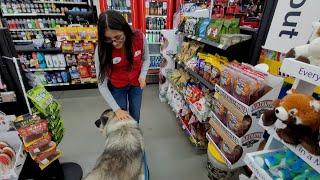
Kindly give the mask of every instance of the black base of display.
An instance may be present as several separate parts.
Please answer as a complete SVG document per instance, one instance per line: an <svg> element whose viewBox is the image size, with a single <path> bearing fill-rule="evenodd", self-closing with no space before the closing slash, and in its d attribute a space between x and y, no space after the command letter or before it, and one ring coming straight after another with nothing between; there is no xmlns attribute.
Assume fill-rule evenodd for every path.
<svg viewBox="0 0 320 180"><path fill-rule="evenodd" d="M28 155L22 170L20 174L19 180L25 180L29 179L38 180L48 180L52 179L59 180L81 180L83 173L82 169L79 164L73 163L64 163L60 164L59 160L56 160L43 170L39 168L37 163L33 160L32 159L28 153Z"/></svg>

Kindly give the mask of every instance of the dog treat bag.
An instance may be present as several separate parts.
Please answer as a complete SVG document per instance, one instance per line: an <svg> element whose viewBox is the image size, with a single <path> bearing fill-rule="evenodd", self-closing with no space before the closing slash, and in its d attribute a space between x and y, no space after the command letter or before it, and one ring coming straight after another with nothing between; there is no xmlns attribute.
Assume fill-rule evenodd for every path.
<svg viewBox="0 0 320 180"><path fill-rule="evenodd" d="M240 22L238 18L235 18L230 20L231 21L227 31L227 34L238 34L240 33L240 29L239 24Z"/></svg>
<svg viewBox="0 0 320 180"><path fill-rule="evenodd" d="M202 21L200 21L198 28L198 36L202 38L205 38L206 36L206 34L207 28L211 20L210 18L204 18L206 19L202 19Z"/></svg>
<svg viewBox="0 0 320 180"><path fill-rule="evenodd" d="M217 42L219 42L221 33L221 31L224 21L223 19L215 19L213 20L212 20L208 27L206 33L207 31L207 38L210 40Z"/></svg>
<svg viewBox="0 0 320 180"><path fill-rule="evenodd" d="M43 86L39 85L28 91L27 95L31 100L40 112L44 114L45 115L55 112L59 107L58 103L54 100L52 95L47 91L46 90Z"/></svg>

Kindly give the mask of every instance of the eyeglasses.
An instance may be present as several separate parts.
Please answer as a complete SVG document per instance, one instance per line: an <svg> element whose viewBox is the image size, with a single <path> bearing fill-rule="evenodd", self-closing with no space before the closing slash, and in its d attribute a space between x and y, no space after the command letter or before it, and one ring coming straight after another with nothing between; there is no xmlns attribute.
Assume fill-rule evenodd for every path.
<svg viewBox="0 0 320 180"><path fill-rule="evenodd" d="M112 38L106 38L104 42L108 44L118 43L124 41L125 37L122 33L121 35L118 35L111 39Z"/></svg>

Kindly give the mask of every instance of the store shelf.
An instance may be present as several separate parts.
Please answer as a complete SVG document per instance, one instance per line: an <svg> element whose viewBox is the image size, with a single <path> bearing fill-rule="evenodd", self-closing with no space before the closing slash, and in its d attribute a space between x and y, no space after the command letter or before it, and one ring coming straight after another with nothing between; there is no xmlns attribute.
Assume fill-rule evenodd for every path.
<svg viewBox="0 0 320 180"><path fill-rule="evenodd" d="M147 44L152 45L161 45L161 42L147 42Z"/></svg>
<svg viewBox="0 0 320 180"><path fill-rule="evenodd" d="M159 32L163 31L163 29L161 30L146 30L146 32Z"/></svg>
<svg viewBox="0 0 320 180"><path fill-rule="evenodd" d="M237 45L241 43L245 42L247 41L238 42L240 43L229 46L223 45L210 40L194 36L184 33L178 32L182 34L183 34L184 37L195 40L202 43L218 48L224 50L226 50L231 47Z"/></svg>
<svg viewBox="0 0 320 180"><path fill-rule="evenodd" d="M39 69L33 68L29 68L29 71L34 72L49 71L55 71L64 70L67 68L62 68L64 67L60 68L37 68Z"/></svg>
<svg viewBox="0 0 320 180"><path fill-rule="evenodd" d="M14 43L29 43L33 42L33 40L13 40Z"/></svg>
<svg viewBox="0 0 320 180"><path fill-rule="evenodd" d="M71 5L87 5L87 2L69 2L55 1L33 1L33 3L44 4L49 4L47 3L56 4L64 4L68 5L66 4Z"/></svg>
<svg viewBox="0 0 320 180"><path fill-rule="evenodd" d="M161 54L149 54L149 56L161 56Z"/></svg>
<svg viewBox="0 0 320 180"><path fill-rule="evenodd" d="M148 15L145 17L149 18L147 17L152 18L167 18L167 16L165 15Z"/></svg>
<svg viewBox="0 0 320 180"><path fill-rule="evenodd" d="M276 132L276 129L274 125L270 126L264 126L261 118L259 121L259 125L263 127L270 135L270 138L274 138L278 141L282 143L298 156L313 168L319 173L320 173L320 156L317 156L310 153L303 147L299 144L295 146L290 144L285 143L284 141L280 139Z"/></svg>
<svg viewBox="0 0 320 180"><path fill-rule="evenodd" d="M112 10L122 13L131 13L131 10L127 10L115 9L109 9Z"/></svg>
<svg viewBox="0 0 320 180"><path fill-rule="evenodd" d="M8 30L14 32L21 31L52 31L56 29L54 28L45 28L41 29L10 29Z"/></svg>
<svg viewBox="0 0 320 180"><path fill-rule="evenodd" d="M280 150L263 150L265 151L261 151L249 153L248 152L245 156L244 161L251 170L252 172L258 179L263 180L273 180L273 178L262 168L258 165L254 158L254 156L257 156L262 154L271 153Z"/></svg>
<svg viewBox="0 0 320 180"><path fill-rule="evenodd" d="M149 67L149 70L159 70L161 68L159 67Z"/></svg>
<svg viewBox="0 0 320 180"><path fill-rule="evenodd" d="M56 83L54 84L46 84L43 86L49 86L47 87L56 86L67 86L71 84L69 83Z"/></svg>
<svg viewBox="0 0 320 180"><path fill-rule="evenodd" d="M257 32L258 30L258 28L253 28L246 26L240 26L240 30L249 31L253 32Z"/></svg>
<svg viewBox="0 0 320 180"><path fill-rule="evenodd" d="M93 12L91 11L69 11L64 13L67 15L78 16L82 17L83 15L84 17L93 16Z"/></svg>
<svg viewBox="0 0 320 180"><path fill-rule="evenodd" d="M55 53L60 53L61 51L61 49L59 48L53 48L39 49L35 49L32 44L30 45L16 45L15 48L17 51L18 52L40 52Z"/></svg>
<svg viewBox="0 0 320 180"><path fill-rule="evenodd" d="M179 64L177 65L185 69L190 74L197 79L202 83L209 89L211 90L215 90L215 85L214 85L210 83L198 74L184 65L184 64L178 62L177 64Z"/></svg>
<svg viewBox="0 0 320 180"><path fill-rule="evenodd" d="M44 16L65 16L65 14L59 13L17 13L13 14L3 14L3 17L29 17Z"/></svg>

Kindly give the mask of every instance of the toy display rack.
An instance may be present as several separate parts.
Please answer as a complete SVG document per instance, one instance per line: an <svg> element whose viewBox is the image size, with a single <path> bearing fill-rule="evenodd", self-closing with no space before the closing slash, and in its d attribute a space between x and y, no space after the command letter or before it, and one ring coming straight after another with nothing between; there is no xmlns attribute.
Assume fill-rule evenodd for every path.
<svg viewBox="0 0 320 180"><path fill-rule="evenodd" d="M320 67L304 63L296 60L292 58L285 58L280 69L281 73L295 78L295 81L293 85L293 89L295 89L299 92L307 94L312 95L315 88L320 85ZM264 126L262 123L262 119L260 119L259 124L267 131L270 136L263 151L259 153L267 153L271 150L280 148L284 146L288 147L288 148L318 172L320 174L320 156L317 156L310 153L304 148L300 144L296 146L288 144L281 140L276 133L276 129L274 125L270 126ZM259 179L268 179L268 177L262 170L256 163L250 162L250 158L255 154L253 153L248 153L246 159L247 159L247 163L255 176ZM255 161L252 158L251 161Z"/></svg>
<svg viewBox="0 0 320 180"><path fill-rule="evenodd" d="M232 141L236 144L241 146L243 152L241 158L233 164L225 157L223 152L218 148L224 159L227 165L231 169L236 169L246 164L243 161L245 154L246 154L257 150L260 142L261 142L264 130L257 123L260 117L262 111L272 108L272 103L273 99L277 97L281 89L283 78L277 77L269 74L265 82L271 89L271 90L251 105L249 106L243 103L231 95L218 85L215 85L215 99L221 103L227 109L234 114L239 114L236 116L243 117L248 114L251 117L252 121L251 125L245 134L241 137L239 137L220 121L220 119L212 112L209 113L210 118L211 118L209 122L212 127L221 129L224 134ZM208 139L217 147L218 147L212 140L209 134L207 134Z"/></svg>

